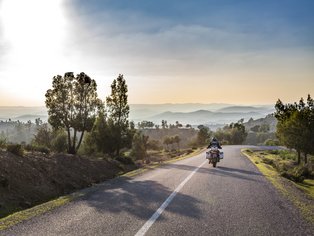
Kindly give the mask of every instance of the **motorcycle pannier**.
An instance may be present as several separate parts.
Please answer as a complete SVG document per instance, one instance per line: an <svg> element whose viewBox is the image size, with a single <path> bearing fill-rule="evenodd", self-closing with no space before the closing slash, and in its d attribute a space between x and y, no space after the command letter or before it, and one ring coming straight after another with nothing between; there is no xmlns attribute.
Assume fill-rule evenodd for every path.
<svg viewBox="0 0 314 236"><path fill-rule="evenodd" d="M206 151L206 159L210 159L211 158L209 150L207 153Z"/></svg>

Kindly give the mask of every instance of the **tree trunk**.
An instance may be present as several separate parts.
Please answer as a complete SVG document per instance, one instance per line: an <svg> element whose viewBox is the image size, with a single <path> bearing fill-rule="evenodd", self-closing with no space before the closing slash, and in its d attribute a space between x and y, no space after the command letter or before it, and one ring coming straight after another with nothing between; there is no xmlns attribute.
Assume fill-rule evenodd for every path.
<svg viewBox="0 0 314 236"><path fill-rule="evenodd" d="M71 145L72 147L71 142L70 129L71 128L67 128L68 138L68 153L71 153Z"/></svg>
<svg viewBox="0 0 314 236"><path fill-rule="evenodd" d="M307 164L307 153L305 153L304 156L304 163Z"/></svg>
<svg viewBox="0 0 314 236"><path fill-rule="evenodd" d="M81 144L83 138L84 132L85 131L82 131L78 144L76 148L76 152L77 152Z"/></svg>
<svg viewBox="0 0 314 236"><path fill-rule="evenodd" d="M76 146L76 137L77 131L75 128L74 131L73 142L72 149L75 150Z"/></svg>
<svg viewBox="0 0 314 236"><path fill-rule="evenodd" d="M298 157L297 158L297 164L300 165L301 161L301 154L300 150L297 150Z"/></svg>

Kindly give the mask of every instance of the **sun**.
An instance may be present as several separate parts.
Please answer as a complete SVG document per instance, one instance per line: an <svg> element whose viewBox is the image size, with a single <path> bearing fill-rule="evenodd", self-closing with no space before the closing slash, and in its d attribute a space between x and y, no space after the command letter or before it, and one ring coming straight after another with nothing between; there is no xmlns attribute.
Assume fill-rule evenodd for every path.
<svg viewBox="0 0 314 236"><path fill-rule="evenodd" d="M2 0L0 3L0 36L1 41L4 46L4 55L1 55L5 68L1 70L1 79L6 79L6 83L1 83L0 91L8 93L11 92L14 97L20 96L21 98L29 95L30 89L35 89L42 86L44 82L44 76L51 73L54 67L63 63L63 51L65 43L66 31L66 20L64 6L64 1L60 0ZM32 83L38 86L30 86L28 78L32 77ZM18 83L19 86L14 86Z"/></svg>

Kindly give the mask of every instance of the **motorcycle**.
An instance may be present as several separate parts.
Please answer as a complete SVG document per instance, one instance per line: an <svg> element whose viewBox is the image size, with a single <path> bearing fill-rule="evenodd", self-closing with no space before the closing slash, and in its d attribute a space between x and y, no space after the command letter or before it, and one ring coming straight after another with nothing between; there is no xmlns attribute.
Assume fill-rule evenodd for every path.
<svg viewBox="0 0 314 236"><path fill-rule="evenodd" d="M219 159L223 159L223 152L219 151L218 147L213 147L209 149L210 150L206 152L206 159L210 160L209 161L209 164L212 164L214 168L215 166L216 168L217 163L221 160Z"/></svg>

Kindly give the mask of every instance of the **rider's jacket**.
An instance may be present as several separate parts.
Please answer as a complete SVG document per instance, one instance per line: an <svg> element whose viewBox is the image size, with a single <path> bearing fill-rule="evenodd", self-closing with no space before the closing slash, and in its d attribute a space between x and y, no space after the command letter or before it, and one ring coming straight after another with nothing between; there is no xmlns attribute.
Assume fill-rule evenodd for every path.
<svg viewBox="0 0 314 236"><path fill-rule="evenodd" d="M219 143L219 142L214 140L213 142L212 140L207 148L215 147L219 147L217 148L222 149Z"/></svg>

